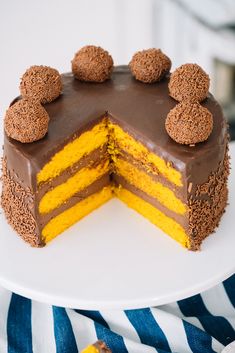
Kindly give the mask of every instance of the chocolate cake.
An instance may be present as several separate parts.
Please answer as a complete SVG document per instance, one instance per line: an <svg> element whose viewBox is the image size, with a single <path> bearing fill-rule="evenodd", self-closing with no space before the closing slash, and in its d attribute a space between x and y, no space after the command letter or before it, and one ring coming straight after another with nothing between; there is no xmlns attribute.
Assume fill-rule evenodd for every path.
<svg viewBox="0 0 235 353"><path fill-rule="evenodd" d="M170 75L171 61L160 51L140 52L128 66L112 67L112 58L103 50L86 47L83 51L77 53L72 63L73 72L59 75L53 70L49 80L47 67L43 86L37 75L44 70L34 66L21 81L21 96L14 100L4 117L5 135L4 141L2 206L8 222L25 241L36 247L43 246L73 224L115 196L144 216L189 250L198 250L202 242L218 225L227 203L227 179L229 174L227 125L220 107L212 95L208 92L209 78L197 64L187 64ZM32 119L23 128L25 116ZM43 104L40 118L38 104ZM32 86L34 91L32 98L26 92L32 92ZM191 91L185 84L195 87ZM47 134L44 127L48 126Z"/></svg>

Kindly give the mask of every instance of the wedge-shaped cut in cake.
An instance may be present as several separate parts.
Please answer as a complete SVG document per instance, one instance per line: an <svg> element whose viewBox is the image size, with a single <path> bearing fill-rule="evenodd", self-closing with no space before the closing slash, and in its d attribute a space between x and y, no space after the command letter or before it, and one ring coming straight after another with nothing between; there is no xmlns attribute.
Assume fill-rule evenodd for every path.
<svg viewBox="0 0 235 353"><path fill-rule="evenodd" d="M4 148L2 205L8 221L24 240L35 246L43 246L73 224L115 196L144 216L185 247L192 250L199 250L202 240L212 232L218 224L223 213L227 202L227 191L228 163L227 148L228 140L226 123L219 105L210 94L201 104L209 110L213 117L213 130L207 141L191 146L178 144L170 138L165 129L165 121L169 111L175 107L177 102L169 96L168 88L169 76L159 82L151 84L144 84L135 80L126 66L115 67L111 79L100 84L81 82L75 79L72 74L62 74L63 94L54 101L44 106L50 118L48 134L42 139L29 144L20 143L5 135Z"/></svg>

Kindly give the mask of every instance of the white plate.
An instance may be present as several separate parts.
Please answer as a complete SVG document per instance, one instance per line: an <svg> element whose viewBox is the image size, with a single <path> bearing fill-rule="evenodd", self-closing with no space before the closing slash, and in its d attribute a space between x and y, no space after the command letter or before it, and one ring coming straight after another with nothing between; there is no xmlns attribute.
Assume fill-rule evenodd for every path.
<svg viewBox="0 0 235 353"><path fill-rule="evenodd" d="M72 227L50 243L45 248L37 249L31 248L20 239L6 222L2 213L0 216L0 281L1 285L24 296L40 301L61 306L93 310L110 309L122 309L137 308L164 304L190 296L207 289L223 280L233 273L235 268L235 258L234 254L235 244L234 228L235 202L235 168L233 168L233 174L230 178L230 203L220 225L215 234L204 241L201 252L190 252L183 248L141 216L127 207L116 199L112 200ZM235 164L235 144L231 144L232 163Z"/></svg>

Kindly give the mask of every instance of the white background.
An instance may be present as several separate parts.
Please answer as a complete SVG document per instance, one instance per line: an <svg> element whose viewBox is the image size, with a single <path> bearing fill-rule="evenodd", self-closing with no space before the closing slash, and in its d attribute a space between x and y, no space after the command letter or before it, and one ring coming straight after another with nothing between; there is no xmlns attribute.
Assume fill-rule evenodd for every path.
<svg viewBox="0 0 235 353"><path fill-rule="evenodd" d="M71 61L76 51L81 47L88 44L100 45L109 51L113 57L115 64L121 64L128 63L133 53L137 50L153 46L153 39L151 18L152 0L71 0L67 1L53 0L44 0L36 1L32 0L8 1L0 0L0 88L0 116L4 112L11 100L18 95L19 80L26 69L32 65L48 65L56 68L61 72L70 71Z"/></svg>
<svg viewBox="0 0 235 353"><path fill-rule="evenodd" d="M227 24L235 24L235 4L234 0L117 0L0 0L0 118L11 101L18 93L20 78L26 69L32 65L48 65L56 68L61 72L70 71L71 61L76 51L83 46L89 44L99 45L108 50L113 57L115 64L127 64L135 51L152 47L159 47L171 58L174 68L186 62L196 62L208 72L211 78L211 85L210 89L221 103L230 103L234 96L231 70L216 71L215 63L217 59L235 66L235 31L225 29Z"/></svg>

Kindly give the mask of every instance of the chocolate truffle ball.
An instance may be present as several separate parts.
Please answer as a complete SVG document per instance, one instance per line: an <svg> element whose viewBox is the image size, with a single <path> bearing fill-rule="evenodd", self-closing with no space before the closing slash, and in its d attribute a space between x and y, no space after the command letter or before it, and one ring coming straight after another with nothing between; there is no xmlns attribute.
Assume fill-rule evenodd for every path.
<svg viewBox="0 0 235 353"><path fill-rule="evenodd" d="M13 139L14 139L23 143L30 143L42 139L48 131L49 116L43 106L37 100L27 99L21 99L8 108L4 120L4 126L6 134Z"/></svg>
<svg viewBox="0 0 235 353"><path fill-rule="evenodd" d="M56 69L46 66L31 66L24 74L21 80L20 87L20 91L23 98L35 98L39 100L42 104L50 102L57 98L61 94L62 88L62 84L61 77L59 73Z"/></svg>
<svg viewBox="0 0 235 353"><path fill-rule="evenodd" d="M184 64L175 70L171 75L169 83L169 92L171 97L180 102L184 100L188 100L196 102L196 101L200 102L206 98L208 93L210 81L209 76L205 72L199 65L195 64Z"/></svg>
<svg viewBox="0 0 235 353"><path fill-rule="evenodd" d="M170 72L171 64L171 60L159 49L152 48L147 50L140 51L134 54L131 61L130 60L129 66L133 75L136 79L145 83L153 83L158 81L162 79L166 73Z"/></svg>
<svg viewBox="0 0 235 353"><path fill-rule="evenodd" d="M109 53L100 47L90 45L82 48L76 53L72 61L72 71L75 77L81 81L92 82L103 82L110 78L113 68L113 60Z"/></svg>
<svg viewBox="0 0 235 353"><path fill-rule="evenodd" d="M165 127L167 132L172 139L178 143L187 145L191 144L195 144L207 140L212 131L213 127L213 119L212 115L209 110L202 106L197 102L192 102L186 101L178 104L168 113L165 123Z"/></svg>

